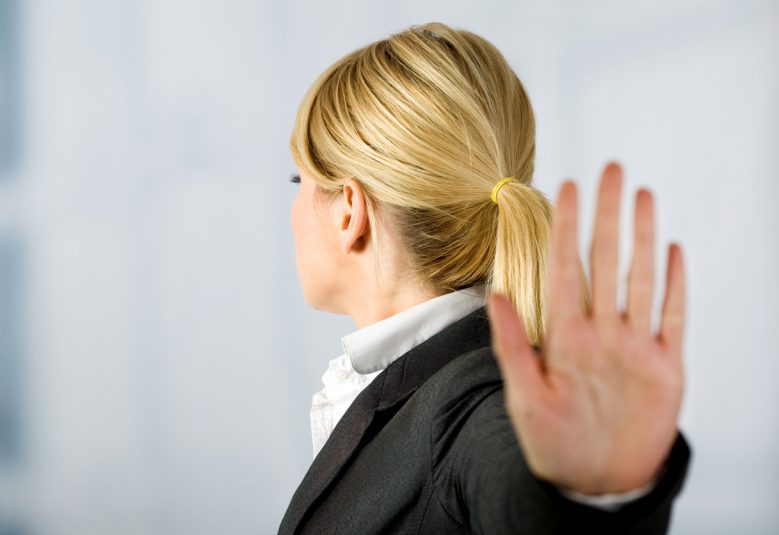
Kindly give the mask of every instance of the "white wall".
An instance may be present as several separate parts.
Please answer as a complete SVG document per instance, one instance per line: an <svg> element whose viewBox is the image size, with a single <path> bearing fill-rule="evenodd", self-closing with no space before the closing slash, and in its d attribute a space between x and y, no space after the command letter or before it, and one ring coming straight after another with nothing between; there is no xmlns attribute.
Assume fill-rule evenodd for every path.
<svg viewBox="0 0 779 535"><path fill-rule="evenodd" d="M647 185L658 194L659 259L669 240L680 240L685 248L689 281L689 326L686 339L688 384L681 425L692 443L693 461L683 496L676 503L672 534L776 533L779 529L779 417L779 371L777 210L772 209L779 197L779 4L776 0L528 2L319 2L124 0L36 0L22 5L22 151L16 177L0 186L0 232L18 235L25 244L23 363L25 453L16 467L0 469L0 525L18 523L32 534L273 533L311 458L307 407L328 361L340 353L340 337L354 329L351 320L308 309L297 282L288 213L295 186L287 182L293 167L286 148L297 103L321 70L349 51L412 24L438 20L482 34L502 50L528 88L538 119L537 184L553 197L562 179L574 176L583 185L583 250L588 239L597 173L609 157L626 164L628 192Z"/></svg>

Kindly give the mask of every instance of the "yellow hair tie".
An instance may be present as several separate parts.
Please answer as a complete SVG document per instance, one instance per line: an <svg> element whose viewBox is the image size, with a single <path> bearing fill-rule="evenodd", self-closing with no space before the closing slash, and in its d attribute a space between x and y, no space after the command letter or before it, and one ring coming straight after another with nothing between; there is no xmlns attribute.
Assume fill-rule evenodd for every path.
<svg viewBox="0 0 779 535"><path fill-rule="evenodd" d="M491 197L492 201L497 205L497 195L500 189L507 183L515 179L512 177L506 177L498 183L495 186L492 190Z"/></svg>

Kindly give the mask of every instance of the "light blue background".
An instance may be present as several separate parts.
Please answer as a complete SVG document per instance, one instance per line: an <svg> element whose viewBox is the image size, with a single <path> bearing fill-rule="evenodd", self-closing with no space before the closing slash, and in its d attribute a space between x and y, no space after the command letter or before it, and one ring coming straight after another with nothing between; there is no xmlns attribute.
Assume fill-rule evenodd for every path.
<svg viewBox="0 0 779 535"><path fill-rule="evenodd" d="M350 319L308 309L297 281L288 209L296 187L287 181L294 169L287 147L296 107L316 75L347 52L413 24L436 20L477 32L497 45L522 79L534 104L538 125L537 185L553 197L563 178L576 178L583 187L582 253L586 255L597 176L606 159L617 158L627 167L625 202L639 186L648 186L658 195L658 259L664 263L669 240L680 240L687 254L689 311L686 350L688 385L680 423L694 447L689 478L673 515L672 534L779 533L779 282L779 210L779 2L774 0L574 1L346 1L0 0L17 9L15 44L3 44L0 57L18 59L18 76L1 71L0 116L13 133L11 165L0 165L0 241L12 244L0 250L0 319L0 403L16 424L0 428L0 444L18 444L18 452L0 457L0 530L17 528L26 534L264 534L274 532L292 494L311 460L308 407L329 360L340 354L340 337L354 329ZM625 204L622 266L627 268L631 204Z"/></svg>

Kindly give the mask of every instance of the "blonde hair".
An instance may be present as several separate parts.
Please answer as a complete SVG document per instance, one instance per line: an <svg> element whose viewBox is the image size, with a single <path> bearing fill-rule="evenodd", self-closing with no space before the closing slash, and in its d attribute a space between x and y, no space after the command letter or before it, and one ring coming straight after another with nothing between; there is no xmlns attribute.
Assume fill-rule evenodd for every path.
<svg viewBox="0 0 779 535"><path fill-rule="evenodd" d="M371 228L376 229L377 208L388 216L410 260L412 274L436 295L480 284L507 296L522 316L530 342L539 346L543 340L547 303L547 259L552 209L544 194L532 186L535 151L535 121L532 107L522 84L497 48L479 35L437 22L415 26L349 53L322 73L310 88L300 105L289 145L294 159L312 178L322 192L339 194L347 177L354 177L364 189ZM492 188L508 175L515 178L501 188L495 204L491 199Z"/></svg>

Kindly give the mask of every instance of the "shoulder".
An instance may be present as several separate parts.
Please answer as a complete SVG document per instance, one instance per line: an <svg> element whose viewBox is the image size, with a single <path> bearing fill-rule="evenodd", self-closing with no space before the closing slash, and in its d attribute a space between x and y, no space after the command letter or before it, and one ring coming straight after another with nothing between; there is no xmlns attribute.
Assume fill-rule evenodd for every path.
<svg viewBox="0 0 779 535"><path fill-rule="evenodd" d="M442 417L454 417L456 413L470 412L477 405L485 399L503 388L502 377L490 347L483 347L458 356L435 373L422 385L417 393L418 398L423 398L425 404L433 414Z"/></svg>
<svg viewBox="0 0 779 535"><path fill-rule="evenodd" d="M459 525L469 525L473 515L479 515L474 496L484 491L497 499L501 489L514 480L527 478L527 470L510 421L505 411L502 377L490 347L483 347L458 356L428 379L417 392L417 405L425 408L429 428L431 473L436 501ZM502 481L510 475L510 480Z"/></svg>
<svg viewBox="0 0 779 535"><path fill-rule="evenodd" d="M512 428L504 407L502 377L490 347L484 347L463 354L455 358L426 381L417 393L418 405L425 406L429 415L433 466L441 466L460 457L459 453L471 453L471 448L484 447L489 441L482 433L502 435L501 447L516 445Z"/></svg>

